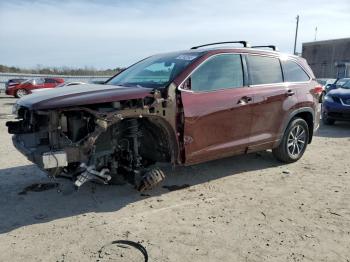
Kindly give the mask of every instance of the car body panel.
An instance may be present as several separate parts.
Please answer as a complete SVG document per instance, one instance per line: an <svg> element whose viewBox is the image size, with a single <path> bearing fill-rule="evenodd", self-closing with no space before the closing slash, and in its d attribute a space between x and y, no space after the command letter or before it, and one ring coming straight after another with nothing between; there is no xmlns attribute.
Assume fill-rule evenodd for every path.
<svg viewBox="0 0 350 262"><path fill-rule="evenodd" d="M31 90L32 95L34 93L50 90L54 88L60 88L68 86L72 86L81 85L87 84L84 82L70 82L66 83L63 83L55 87L51 87L35 89Z"/></svg>
<svg viewBox="0 0 350 262"><path fill-rule="evenodd" d="M256 146L259 144L263 144L274 141L281 137L280 128L291 109L297 103L296 95L291 96L287 96L288 89L286 83L268 84L270 85L255 86L251 87L254 94L253 99L252 108L253 118L250 137L250 142L251 146Z"/></svg>
<svg viewBox="0 0 350 262"><path fill-rule="evenodd" d="M34 94L21 98L18 102L19 105L24 106L31 109L38 110L75 106L118 101L128 99L143 98L149 95L152 89L135 87L121 87L110 85L85 84L74 88L69 87L56 88Z"/></svg>
<svg viewBox="0 0 350 262"><path fill-rule="evenodd" d="M184 108L184 116L185 118L184 129L186 160L186 164L191 164L222 157L230 155L234 153L244 153L249 143L250 130L252 117L252 110L249 104L242 105L237 102L244 96L251 96L252 90L243 86L242 88L225 89L209 92L202 92L194 93L186 91L181 92L182 101Z"/></svg>

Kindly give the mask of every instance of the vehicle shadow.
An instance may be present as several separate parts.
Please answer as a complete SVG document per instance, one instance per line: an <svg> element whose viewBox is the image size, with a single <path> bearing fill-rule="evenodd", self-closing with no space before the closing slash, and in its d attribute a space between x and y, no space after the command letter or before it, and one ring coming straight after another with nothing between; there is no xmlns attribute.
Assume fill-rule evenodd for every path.
<svg viewBox="0 0 350 262"><path fill-rule="evenodd" d="M321 122L320 127L315 136L321 137L340 138L350 137L350 122L344 122L338 121L333 125L325 125L322 123Z"/></svg>
<svg viewBox="0 0 350 262"><path fill-rule="evenodd" d="M115 212L133 202L144 201L146 197L158 197L169 192L169 190L161 187L146 192L147 195L143 195L138 192L129 184L121 186L101 185L90 183L85 184L77 191L74 190L71 181L64 179L58 179L54 180L60 184L59 191L57 188L40 192L28 192L25 194L18 194L25 188L35 183L42 183L53 182L40 170L34 165L28 165L0 170L1 181L0 184L0 234L8 232L26 226L41 223L92 212L96 213L103 212ZM189 167L182 167L168 170L166 179L162 185L176 185L180 186L186 184L192 186L228 176L233 175L242 174L249 171L260 170L281 165L280 163L275 160L270 152L261 152L261 153L232 157L213 161Z"/></svg>
<svg viewBox="0 0 350 262"><path fill-rule="evenodd" d="M16 99L18 99L12 96L9 96L2 94L0 94L0 99L14 99L12 100Z"/></svg>
<svg viewBox="0 0 350 262"><path fill-rule="evenodd" d="M15 104L17 102L15 101L11 102L9 102L2 104L5 106L11 106Z"/></svg>

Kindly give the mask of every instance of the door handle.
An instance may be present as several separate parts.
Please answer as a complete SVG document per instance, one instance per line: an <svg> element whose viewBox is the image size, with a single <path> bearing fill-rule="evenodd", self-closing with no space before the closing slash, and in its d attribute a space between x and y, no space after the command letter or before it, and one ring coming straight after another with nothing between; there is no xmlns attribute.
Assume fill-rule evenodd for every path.
<svg viewBox="0 0 350 262"><path fill-rule="evenodd" d="M286 93L287 96L291 96L295 95L295 92L293 90L289 89L288 89Z"/></svg>
<svg viewBox="0 0 350 262"><path fill-rule="evenodd" d="M244 96L239 100L238 101L237 105L238 104L244 105L247 104L252 101L252 97Z"/></svg>

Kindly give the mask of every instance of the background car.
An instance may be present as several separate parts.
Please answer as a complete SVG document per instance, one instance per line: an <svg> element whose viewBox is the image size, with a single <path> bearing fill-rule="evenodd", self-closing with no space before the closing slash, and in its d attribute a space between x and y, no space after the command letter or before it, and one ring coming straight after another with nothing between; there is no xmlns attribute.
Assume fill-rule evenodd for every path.
<svg viewBox="0 0 350 262"><path fill-rule="evenodd" d="M343 84L342 84L340 88L333 89L327 93L324 99L322 113L322 119L324 124L329 125L334 124L336 120L345 121L350 121L350 78Z"/></svg>
<svg viewBox="0 0 350 262"><path fill-rule="evenodd" d="M74 86L78 85L87 84L83 82L66 82L68 83L63 83L56 86L55 88L59 88L69 86ZM50 88L42 88L31 90L31 93L36 93L41 92L47 90L53 89L54 87Z"/></svg>
<svg viewBox="0 0 350 262"><path fill-rule="evenodd" d="M32 92L32 90L42 88L52 88L62 83L64 83L64 79L60 78L33 78L20 83L18 85L10 86L6 89L6 94L14 96L18 98L22 97Z"/></svg>
<svg viewBox="0 0 350 262"><path fill-rule="evenodd" d="M317 78L319 79L315 79L322 85L323 90L321 95L320 98L320 102L321 104L326 93L326 86L332 84L334 84L337 80L338 79L330 78Z"/></svg>

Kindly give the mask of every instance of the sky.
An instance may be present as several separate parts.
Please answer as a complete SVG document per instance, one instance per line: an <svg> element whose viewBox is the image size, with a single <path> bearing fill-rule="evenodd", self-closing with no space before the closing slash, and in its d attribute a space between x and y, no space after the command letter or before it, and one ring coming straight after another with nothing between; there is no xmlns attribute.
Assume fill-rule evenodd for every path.
<svg viewBox="0 0 350 262"><path fill-rule="evenodd" d="M0 64L30 68L41 66L93 67L99 69L124 67L152 54L187 49L192 46L211 42L237 40L246 40L255 45L276 44L282 52L293 53L296 16L300 15L299 31L297 51L301 52L301 43L313 41L315 37L315 27L317 26L317 40L321 40L350 37L350 0L239 0L139 0L56 0L0 0Z"/></svg>

